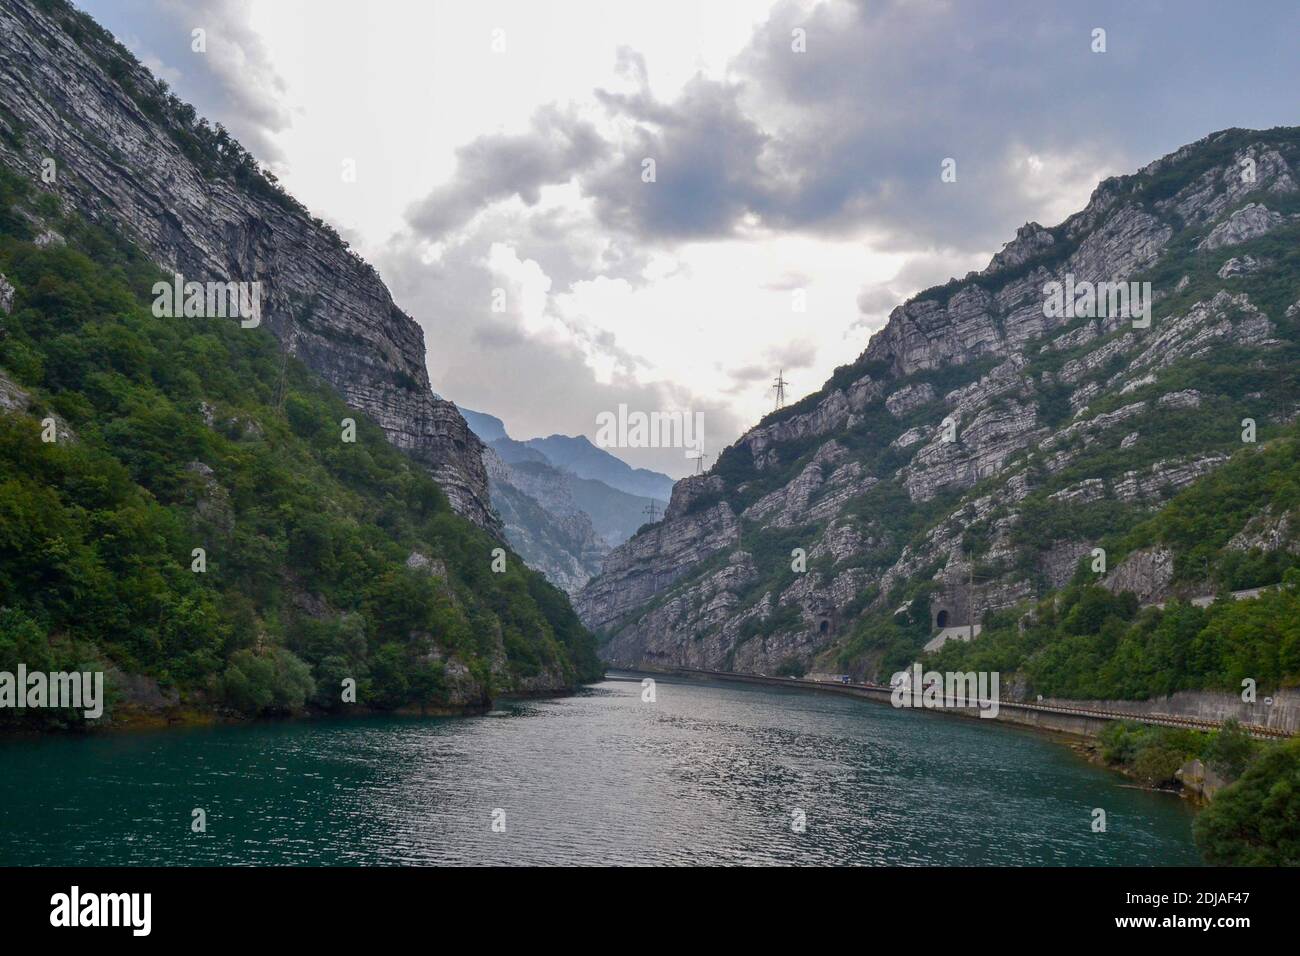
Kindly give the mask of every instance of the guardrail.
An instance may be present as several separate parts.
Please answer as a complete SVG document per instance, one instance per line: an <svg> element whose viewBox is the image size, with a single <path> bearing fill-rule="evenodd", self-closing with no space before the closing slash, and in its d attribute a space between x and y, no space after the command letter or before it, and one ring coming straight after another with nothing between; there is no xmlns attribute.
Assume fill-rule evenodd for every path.
<svg viewBox="0 0 1300 956"><path fill-rule="evenodd" d="M999 700L999 707L1106 720L1121 720L1153 725L1205 731L1222 729L1223 722L1199 718L1164 714L1142 715L1089 708L1073 708L1031 703ZM854 690L887 695L893 694L890 685L871 683L814 681L798 678L777 678L764 675L685 668L670 668L661 672L686 676L695 675L723 680L758 683L774 686L805 687L810 689L835 691ZM1242 723L1242 728L1253 737L1264 739L1280 739L1292 736L1287 731L1256 724Z"/></svg>

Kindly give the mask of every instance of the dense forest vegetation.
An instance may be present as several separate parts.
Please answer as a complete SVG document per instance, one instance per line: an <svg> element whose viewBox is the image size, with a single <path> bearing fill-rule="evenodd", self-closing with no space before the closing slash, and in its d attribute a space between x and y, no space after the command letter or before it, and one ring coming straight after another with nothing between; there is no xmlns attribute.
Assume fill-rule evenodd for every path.
<svg viewBox="0 0 1300 956"><path fill-rule="evenodd" d="M78 667L148 675L186 704L256 714L339 708L344 678L356 680L358 704L378 708L480 704L541 674L570 685L600 675L593 644L564 595L510 554L501 573L492 570L495 539L455 514L433 479L387 442L382 431L286 354L266 328L242 329L237 321L153 317L150 290L161 271L123 240L60 212L52 195L31 196L24 180L0 171L0 270L16 290L10 315L0 314L0 387L30 398L0 404L0 670L63 670ZM39 246L31 242L38 219L68 240ZM59 440L44 442L42 421L55 420ZM346 418L355 419L355 442L341 440ZM196 548L204 549L202 573L196 571Z"/></svg>
<svg viewBox="0 0 1300 956"><path fill-rule="evenodd" d="M1300 738L1266 745L1256 758L1242 766L1242 772L1234 784L1217 794L1195 821L1195 836L1207 862L1214 865L1277 866L1300 866ZM1244 749L1237 744L1236 751L1240 755Z"/></svg>

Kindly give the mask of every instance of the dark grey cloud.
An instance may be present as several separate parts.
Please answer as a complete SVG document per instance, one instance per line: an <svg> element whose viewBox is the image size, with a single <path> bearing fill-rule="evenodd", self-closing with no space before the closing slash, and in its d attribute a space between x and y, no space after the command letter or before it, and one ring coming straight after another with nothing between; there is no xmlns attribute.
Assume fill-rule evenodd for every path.
<svg viewBox="0 0 1300 956"><path fill-rule="evenodd" d="M922 249L939 245L959 253L993 250L1025 220L1044 216L1063 192L1074 194L1100 170L1127 171L1218 128L1296 123L1300 62L1290 45L1300 25L1300 7L1287 0L1268 0L1239 15L1227 15L1211 0L1074 3L1013 0L960 3L891 0L806 6L792 0L778 4L733 63L725 81L697 76L670 102L650 94L645 61L628 48L618 51L617 69L637 86L632 94L595 90L596 99L621 123L617 138L557 142L547 123L523 136L478 140L473 155L494 174L488 181L467 171L430 199L438 227L518 188L522 196L539 181L575 181L593 203L601 225L651 244L732 236L746 216L772 229L830 236L869 229L884 243ZM944 158L956 160L957 182L943 183L939 172ZM1092 29L1106 29L1107 52L1091 52ZM641 182L641 161L656 160L657 183ZM806 53L791 49L794 28L806 31ZM1038 174L1026 162L1032 154L1046 164Z"/></svg>
<svg viewBox="0 0 1300 956"><path fill-rule="evenodd" d="M695 77L671 105L655 100L647 90L631 95L597 90L597 98L616 116L636 122L635 132L621 144L618 160L578 177L583 192L595 199L597 215L604 224L635 235L662 240L728 236L768 186L758 161L770 138L739 106L739 86ZM643 182L643 164L647 158L655 162L655 182Z"/></svg>
<svg viewBox="0 0 1300 956"><path fill-rule="evenodd" d="M545 106L535 113L529 130L519 134L493 134L480 137L456 150L457 165L453 178L408 210L409 223L427 237L436 238L464 224L485 206L516 195L528 206L538 203L542 186L568 182L575 173L601 160L609 148L591 125L554 106Z"/></svg>
<svg viewBox="0 0 1300 956"><path fill-rule="evenodd" d="M860 312L870 315L879 313L883 310L888 310L899 304L898 299L890 286L884 285L867 287L858 294L857 305Z"/></svg>

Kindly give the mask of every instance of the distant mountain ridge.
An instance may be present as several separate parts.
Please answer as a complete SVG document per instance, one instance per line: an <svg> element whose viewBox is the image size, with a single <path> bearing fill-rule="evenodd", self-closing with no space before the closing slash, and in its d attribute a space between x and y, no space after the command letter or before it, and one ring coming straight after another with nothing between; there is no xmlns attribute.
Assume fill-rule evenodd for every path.
<svg viewBox="0 0 1300 956"><path fill-rule="evenodd" d="M664 474L643 468L634 468L610 453L594 445L585 436L569 436L554 434L545 438L529 439L523 443L540 451L555 465L569 470L580 477L599 480L613 488L638 496L654 498L666 503L671 496L674 480Z"/></svg>
<svg viewBox="0 0 1300 956"><path fill-rule="evenodd" d="M675 480L665 474L648 469L633 467L611 453L594 445L585 436L570 436L559 434L523 440L513 439L508 433L502 420L496 416L456 405L474 433L486 444L492 445L507 463L530 460L542 461L571 472L578 477L597 480L612 488L638 497L653 498L666 504L670 498Z"/></svg>
<svg viewBox="0 0 1300 956"><path fill-rule="evenodd" d="M457 404L458 409L472 430L483 442L488 443L508 437L504 424L500 419L492 415L468 409Z"/></svg>
<svg viewBox="0 0 1300 956"><path fill-rule="evenodd" d="M573 594L599 571L607 551L629 539L649 518L652 506L661 513L673 483L668 476L644 469L634 469L612 455L591 445L586 439L559 435L519 442L510 437L499 417L461 407L460 412L476 436L487 446L483 453L492 505L503 522L506 537L530 565L543 572L554 583ZM641 495L627 491L627 486L659 488L668 487L662 495Z"/></svg>

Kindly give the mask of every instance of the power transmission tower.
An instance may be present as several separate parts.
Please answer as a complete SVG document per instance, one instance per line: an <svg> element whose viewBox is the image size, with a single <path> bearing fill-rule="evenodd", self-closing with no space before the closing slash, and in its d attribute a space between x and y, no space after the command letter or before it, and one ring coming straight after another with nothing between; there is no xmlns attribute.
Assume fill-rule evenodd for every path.
<svg viewBox="0 0 1300 956"><path fill-rule="evenodd" d="M655 523L658 518L657 502L652 499L647 507L643 509L643 514L648 514L650 517L650 523Z"/></svg>
<svg viewBox="0 0 1300 956"><path fill-rule="evenodd" d="M701 449L699 454L695 456L696 466L695 474L699 475L703 473L703 462L708 458L712 456L705 455Z"/></svg>
<svg viewBox="0 0 1300 956"><path fill-rule="evenodd" d="M785 387L791 384L783 378L783 368L779 373L772 386L776 393L775 408L778 410L783 407L785 400Z"/></svg>

